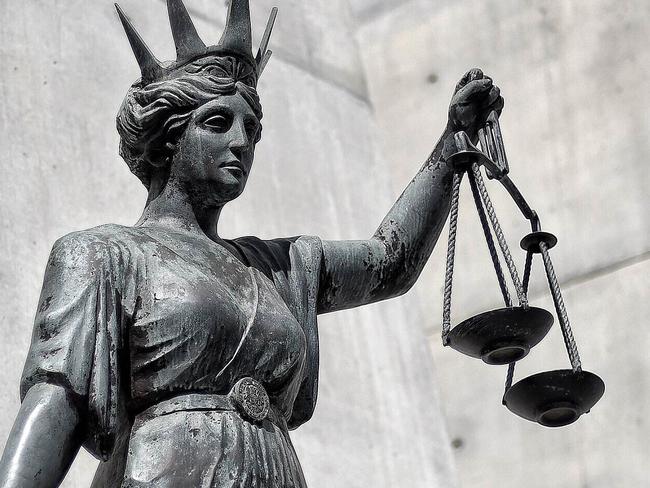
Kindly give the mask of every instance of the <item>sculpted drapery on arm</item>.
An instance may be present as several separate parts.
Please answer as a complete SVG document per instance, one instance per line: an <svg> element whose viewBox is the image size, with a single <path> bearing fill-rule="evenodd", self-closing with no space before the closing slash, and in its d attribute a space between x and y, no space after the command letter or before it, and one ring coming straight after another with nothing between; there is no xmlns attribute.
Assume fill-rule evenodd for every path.
<svg viewBox="0 0 650 488"><path fill-rule="evenodd" d="M116 364L120 318L116 301L119 292L111 285L116 281L105 244L85 233L74 233L60 239L54 245L47 264L33 331L32 342L23 373L21 384L22 404L0 462L0 488L51 487L60 484L82 443L98 457L108 456L116 434L114 401L120 388L120 372Z"/></svg>
<svg viewBox="0 0 650 488"><path fill-rule="evenodd" d="M383 220L376 232L370 239L357 241L323 241L323 261L318 309L322 313L351 308L398 296L408 291L418 278L437 241L449 212L453 171L444 161L453 149L453 136L456 131L463 130L475 140L478 127L484 122L485 115L495 108L499 112L504 105L499 90L479 69L473 69L464 75L457 86L449 109L449 123L433 152Z"/></svg>

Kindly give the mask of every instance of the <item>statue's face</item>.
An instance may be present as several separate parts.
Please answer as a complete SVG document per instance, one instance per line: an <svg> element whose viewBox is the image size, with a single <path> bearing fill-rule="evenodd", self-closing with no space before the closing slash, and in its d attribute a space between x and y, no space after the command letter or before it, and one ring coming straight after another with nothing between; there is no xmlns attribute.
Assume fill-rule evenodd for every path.
<svg viewBox="0 0 650 488"><path fill-rule="evenodd" d="M170 179L179 183L194 197L200 199L205 205L221 205L239 196L243 191L253 164L255 146L260 127L260 123L252 109L246 101L238 92L232 95L220 96L196 109L178 145L170 171Z"/></svg>

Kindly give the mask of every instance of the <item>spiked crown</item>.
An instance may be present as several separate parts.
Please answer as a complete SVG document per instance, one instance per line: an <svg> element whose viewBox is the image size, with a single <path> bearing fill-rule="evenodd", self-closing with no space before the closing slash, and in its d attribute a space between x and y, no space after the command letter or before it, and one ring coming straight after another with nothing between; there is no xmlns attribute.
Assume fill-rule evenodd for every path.
<svg viewBox="0 0 650 488"><path fill-rule="evenodd" d="M145 43L119 5L115 4L119 16L141 71L142 81L145 85L173 77L175 72L188 63L209 56L232 56L250 65L254 70L258 79L272 54L267 48L278 11L275 6L272 10L257 55L253 57L249 0L231 0L224 32L218 44L208 47L201 39L182 0L167 0L168 13L177 54L177 60L169 65L164 65L160 63Z"/></svg>

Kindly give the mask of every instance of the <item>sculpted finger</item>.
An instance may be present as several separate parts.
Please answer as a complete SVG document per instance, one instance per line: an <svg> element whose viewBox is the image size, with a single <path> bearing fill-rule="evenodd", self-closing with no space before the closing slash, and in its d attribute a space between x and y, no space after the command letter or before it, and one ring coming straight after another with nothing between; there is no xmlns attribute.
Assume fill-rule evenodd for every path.
<svg viewBox="0 0 650 488"><path fill-rule="evenodd" d="M474 68L467 73L470 75L470 81L481 79L485 76L484 75L481 69L477 68Z"/></svg>
<svg viewBox="0 0 650 488"><path fill-rule="evenodd" d="M478 68L473 68L465 73L461 79L456 86L454 94L456 93L469 83L471 81L483 78L483 72Z"/></svg>
<svg viewBox="0 0 650 488"><path fill-rule="evenodd" d="M491 108L496 111L499 116L500 116L503 110L504 106L504 98L500 96Z"/></svg>
<svg viewBox="0 0 650 488"><path fill-rule="evenodd" d="M484 106L488 107L494 104L500 97L500 89L496 86L492 86L484 102Z"/></svg>
<svg viewBox="0 0 650 488"><path fill-rule="evenodd" d="M455 88L454 93L456 93L462 88L470 81L471 71L471 70L465 73L461 78L457 84Z"/></svg>
<svg viewBox="0 0 650 488"><path fill-rule="evenodd" d="M482 118L486 119L494 110L497 114L497 116L500 116L503 110L504 106L504 101L503 97L499 96L496 100L485 108L482 112Z"/></svg>
<svg viewBox="0 0 650 488"><path fill-rule="evenodd" d="M466 104L474 102L486 96L493 87L492 80L488 78L478 79L479 80L470 81L467 85L460 89L456 96L460 104Z"/></svg>

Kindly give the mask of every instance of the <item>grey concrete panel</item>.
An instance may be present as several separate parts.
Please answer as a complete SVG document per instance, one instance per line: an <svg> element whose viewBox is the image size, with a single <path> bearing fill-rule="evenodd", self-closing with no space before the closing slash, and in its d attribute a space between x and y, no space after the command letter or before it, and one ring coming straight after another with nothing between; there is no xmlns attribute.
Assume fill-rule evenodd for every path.
<svg viewBox="0 0 650 488"><path fill-rule="evenodd" d="M354 0L350 2L350 8L357 22L361 24L374 20L381 16L390 14L391 10L398 8L412 0Z"/></svg>

